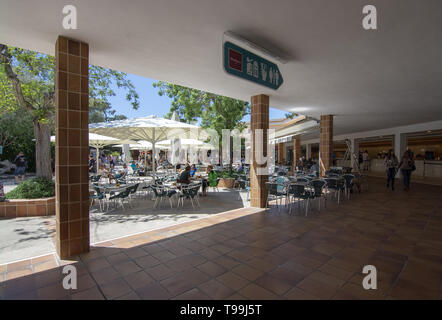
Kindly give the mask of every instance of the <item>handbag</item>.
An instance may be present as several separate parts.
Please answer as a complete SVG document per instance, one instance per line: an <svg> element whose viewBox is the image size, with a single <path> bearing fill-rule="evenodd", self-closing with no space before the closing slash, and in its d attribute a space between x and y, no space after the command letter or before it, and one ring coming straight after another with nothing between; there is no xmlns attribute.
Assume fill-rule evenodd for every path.
<svg viewBox="0 0 442 320"><path fill-rule="evenodd" d="M416 170L416 166L413 164L411 168L412 171L415 171Z"/></svg>

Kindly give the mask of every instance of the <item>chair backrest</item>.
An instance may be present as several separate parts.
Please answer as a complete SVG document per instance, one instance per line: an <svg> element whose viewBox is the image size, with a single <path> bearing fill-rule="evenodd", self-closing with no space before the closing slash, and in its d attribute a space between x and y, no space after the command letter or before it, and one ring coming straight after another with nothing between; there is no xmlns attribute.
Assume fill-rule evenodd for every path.
<svg viewBox="0 0 442 320"><path fill-rule="evenodd" d="M325 181L328 188L332 189L336 189L338 187L337 185L337 181L336 179L324 178Z"/></svg>
<svg viewBox="0 0 442 320"><path fill-rule="evenodd" d="M273 195L277 195L278 193L278 184L276 183L267 182L266 185L268 189L268 192Z"/></svg>
<svg viewBox="0 0 442 320"><path fill-rule="evenodd" d="M294 196L295 197L300 197L304 195L305 191L305 186L300 184L290 184L288 188L288 193Z"/></svg>
<svg viewBox="0 0 442 320"><path fill-rule="evenodd" d="M238 182L240 186L241 189L244 190L246 189L247 185L247 181L243 180L238 180Z"/></svg>
<svg viewBox="0 0 442 320"><path fill-rule="evenodd" d="M321 196L323 190L326 184L326 181L319 179L315 180L312 180L310 183L313 188L314 188L314 194L316 197Z"/></svg>
<svg viewBox="0 0 442 320"><path fill-rule="evenodd" d="M352 182L355 177L353 174L344 174L343 177L345 181L345 183L348 188L351 187Z"/></svg>

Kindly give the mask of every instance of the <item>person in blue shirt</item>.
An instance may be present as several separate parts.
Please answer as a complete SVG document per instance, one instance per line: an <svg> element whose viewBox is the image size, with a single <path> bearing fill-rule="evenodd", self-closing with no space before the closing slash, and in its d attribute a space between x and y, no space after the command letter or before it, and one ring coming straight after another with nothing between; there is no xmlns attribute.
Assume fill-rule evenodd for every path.
<svg viewBox="0 0 442 320"><path fill-rule="evenodd" d="M192 164L190 172L191 177L193 177L195 174L197 170L197 169L195 165L196 164Z"/></svg>

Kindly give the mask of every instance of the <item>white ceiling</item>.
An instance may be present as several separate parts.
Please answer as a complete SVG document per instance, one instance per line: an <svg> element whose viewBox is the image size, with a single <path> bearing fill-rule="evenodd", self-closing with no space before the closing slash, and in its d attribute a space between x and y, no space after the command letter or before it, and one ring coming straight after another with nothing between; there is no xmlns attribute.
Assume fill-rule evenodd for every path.
<svg viewBox="0 0 442 320"><path fill-rule="evenodd" d="M156 79L163 80L245 100L256 94L270 94L271 107L292 111L315 117L325 114L335 114L335 134L378 129L442 119L442 0L188 0L93 0L70 0L78 9L78 30L63 30L62 25L62 7L68 2L56 0L0 0L0 42L54 55L54 44L58 35L69 36L90 43L90 63ZM230 30L289 60L285 65L279 64L285 83L276 91L227 75L222 69L222 49L223 33ZM362 28L362 7L367 4L375 4L378 11L378 31L367 31Z"/></svg>

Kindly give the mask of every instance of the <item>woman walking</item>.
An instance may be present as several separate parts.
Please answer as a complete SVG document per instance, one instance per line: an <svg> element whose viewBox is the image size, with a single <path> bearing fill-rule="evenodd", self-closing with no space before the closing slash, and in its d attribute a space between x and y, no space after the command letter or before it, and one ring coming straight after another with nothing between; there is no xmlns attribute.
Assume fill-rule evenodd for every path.
<svg viewBox="0 0 442 320"><path fill-rule="evenodd" d="M411 173L415 168L414 160L411 158L410 151L406 150L403 155L399 164L399 168L400 168L403 179L404 186L404 190L407 191L409 190Z"/></svg>
<svg viewBox="0 0 442 320"><path fill-rule="evenodd" d="M395 176L397 171L398 161L398 159L394 153L394 152L391 148L385 158L385 163L387 174L387 188L389 188L391 181L391 186L393 192L394 190Z"/></svg>

